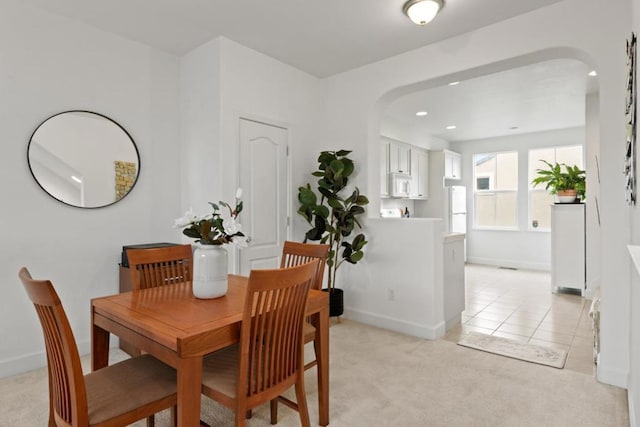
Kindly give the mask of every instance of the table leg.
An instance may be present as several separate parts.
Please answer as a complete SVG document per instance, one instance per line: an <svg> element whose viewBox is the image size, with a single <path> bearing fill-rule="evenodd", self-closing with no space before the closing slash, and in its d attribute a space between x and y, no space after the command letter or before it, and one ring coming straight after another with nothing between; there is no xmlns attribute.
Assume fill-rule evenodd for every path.
<svg viewBox="0 0 640 427"><path fill-rule="evenodd" d="M319 323L317 345L317 357L318 363L317 368L318 382L319 416L319 424L326 427L329 423L329 304L319 312Z"/></svg>
<svg viewBox="0 0 640 427"><path fill-rule="evenodd" d="M91 353L92 358L91 369L94 371L108 366L109 348L109 343L110 333L107 331L95 325L94 318L94 313L92 309L92 327L91 344L92 348Z"/></svg>
<svg viewBox="0 0 640 427"><path fill-rule="evenodd" d="M180 358L178 362L177 371L177 395L178 427L196 427L200 425L200 413L202 373L202 365L203 361L202 357L193 357L191 358Z"/></svg>

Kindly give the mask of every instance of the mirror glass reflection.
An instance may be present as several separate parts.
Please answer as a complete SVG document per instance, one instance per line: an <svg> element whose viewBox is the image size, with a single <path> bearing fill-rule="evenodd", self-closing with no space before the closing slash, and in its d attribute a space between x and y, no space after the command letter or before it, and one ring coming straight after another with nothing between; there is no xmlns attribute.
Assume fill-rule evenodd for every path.
<svg viewBox="0 0 640 427"><path fill-rule="evenodd" d="M49 195L68 205L84 208L96 208L110 205L120 200L130 192L137 180L140 167L140 161L137 147L128 132L117 123L104 115L86 111L67 111L50 117L37 127L30 139L28 150L28 161L31 172L37 182Z"/></svg>

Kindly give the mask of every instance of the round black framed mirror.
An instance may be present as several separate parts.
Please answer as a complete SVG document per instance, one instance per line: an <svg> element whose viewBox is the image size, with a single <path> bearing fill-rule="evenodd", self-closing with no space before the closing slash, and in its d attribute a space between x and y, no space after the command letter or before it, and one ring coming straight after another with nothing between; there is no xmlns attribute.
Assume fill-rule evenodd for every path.
<svg viewBox="0 0 640 427"><path fill-rule="evenodd" d="M98 113L81 110L72 110L56 114L43 121L35 130L30 139L27 152L28 163L32 175L41 188L48 194L59 201L68 205L81 208L99 208L114 204L130 193L138 180L140 169L140 159L137 147L132 137L122 126L108 117Z"/></svg>

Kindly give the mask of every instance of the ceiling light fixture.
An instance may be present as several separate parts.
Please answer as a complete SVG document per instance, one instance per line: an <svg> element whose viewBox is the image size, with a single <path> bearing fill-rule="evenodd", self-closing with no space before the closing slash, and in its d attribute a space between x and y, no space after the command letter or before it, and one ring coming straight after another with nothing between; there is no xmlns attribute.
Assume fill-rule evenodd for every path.
<svg viewBox="0 0 640 427"><path fill-rule="evenodd" d="M403 7L403 11L415 24L423 26L433 20L444 5L443 0L408 0Z"/></svg>
<svg viewBox="0 0 640 427"><path fill-rule="evenodd" d="M448 130L451 130L456 129L456 126L454 125L450 125L446 126L447 131Z"/></svg>
<svg viewBox="0 0 640 427"><path fill-rule="evenodd" d="M418 111L417 113L416 111L416 116L423 117L421 116L426 116L428 113L425 111Z"/></svg>
<svg viewBox="0 0 640 427"><path fill-rule="evenodd" d="M449 86L452 86L460 84L460 82L459 81L456 81L448 83Z"/></svg>
<svg viewBox="0 0 640 427"><path fill-rule="evenodd" d="M597 76L597 72L594 70L593 70L589 72L588 75L593 77L596 76Z"/></svg>

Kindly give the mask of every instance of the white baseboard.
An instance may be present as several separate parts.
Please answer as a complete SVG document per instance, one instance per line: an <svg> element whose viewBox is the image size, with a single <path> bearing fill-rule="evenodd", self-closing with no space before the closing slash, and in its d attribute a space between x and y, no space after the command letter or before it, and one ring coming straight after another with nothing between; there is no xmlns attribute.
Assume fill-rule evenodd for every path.
<svg viewBox="0 0 640 427"><path fill-rule="evenodd" d="M467 263L474 264L490 265L498 267L503 267L534 270L551 271L551 268L549 264L537 263L518 260L514 260L498 259L477 257L467 256Z"/></svg>
<svg viewBox="0 0 640 427"><path fill-rule="evenodd" d="M46 366L46 356L44 352L37 352L2 361L0 364L0 378L5 378L26 372Z"/></svg>
<svg viewBox="0 0 640 427"><path fill-rule="evenodd" d="M440 322L433 326L429 326L381 315L354 309L345 308L344 315L345 318L378 327L414 336L430 339L436 339L442 337L445 333L445 322Z"/></svg>
<svg viewBox="0 0 640 427"><path fill-rule="evenodd" d="M46 354L44 350L24 355L0 362L0 378L4 378L16 375L33 370L45 367L47 363L46 360ZM78 342L78 351L81 356L91 353L90 341ZM117 345L118 340L113 340ZM111 344L113 347L113 342Z"/></svg>
<svg viewBox="0 0 640 427"><path fill-rule="evenodd" d="M621 388L628 389L628 372L615 369L609 369L603 366L601 362L597 366L597 380L600 382L611 385Z"/></svg>

